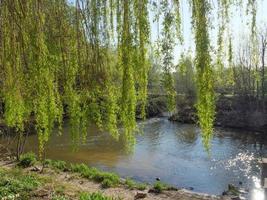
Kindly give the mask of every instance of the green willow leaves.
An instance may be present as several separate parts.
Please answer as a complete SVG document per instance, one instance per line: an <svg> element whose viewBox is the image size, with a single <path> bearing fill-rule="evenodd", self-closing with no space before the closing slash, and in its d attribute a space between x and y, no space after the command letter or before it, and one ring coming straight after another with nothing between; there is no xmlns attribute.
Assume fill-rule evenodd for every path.
<svg viewBox="0 0 267 200"><path fill-rule="evenodd" d="M174 46L183 40L181 30L182 24L181 11L182 1L176 0L159 0L155 1L141 0L75 0L73 4L66 0L0 0L0 97L4 105L4 118L7 125L16 129L21 136L27 123L34 123L38 134L40 154L42 156L51 133L55 126L59 126L59 132L63 123L63 118L68 118L71 125L71 132L74 148L86 139L88 126L95 123L99 129L108 131L115 139L124 138L129 144L134 144L135 139L134 134L137 130L136 121L136 105L141 104L141 117L145 118L147 97L148 73L151 66L147 55L150 47L150 15L153 11L152 5L157 7L156 14L160 23L159 51L163 75L162 82L167 96L169 112L175 110L176 98L176 93L172 74L175 70L174 63ZM196 76L198 92L197 112L200 125L202 129L205 146L207 146L211 137L215 113L214 76L210 54L209 21L211 3L207 0L186 1L191 5L196 48L195 57ZM231 6L241 6L241 1L219 0L220 9L218 10L221 21L218 37L219 52L222 52L223 36ZM255 35L256 25L256 0L249 0L247 4L248 11L252 16L251 35ZM218 52L218 63L221 63L222 55ZM118 125L123 125L124 131L119 132Z"/></svg>

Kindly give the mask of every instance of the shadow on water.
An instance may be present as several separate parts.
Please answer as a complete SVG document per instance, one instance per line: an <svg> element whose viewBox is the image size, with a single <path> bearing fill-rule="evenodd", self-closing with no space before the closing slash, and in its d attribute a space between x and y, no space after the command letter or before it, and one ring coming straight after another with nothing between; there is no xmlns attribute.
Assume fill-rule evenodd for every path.
<svg viewBox="0 0 267 200"><path fill-rule="evenodd" d="M139 123L142 128L141 134L137 135L137 140L132 153L127 153L120 141L115 141L109 134L99 131L96 127L92 126L88 131L88 136L85 143L81 145L78 151L73 152L69 129L69 124L65 123L63 129L63 135L59 136L55 133L52 135L48 146L47 157L54 159L60 159L70 162L81 163L81 162L107 170L116 172L125 177L132 177L140 181L149 182L154 182L155 177L160 177L162 181L180 187L193 187L195 191L216 194L221 194L227 187L229 183L236 185L242 183L241 187L245 190L249 190L251 199L260 200L259 195L261 190L258 184L260 180L260 167L258 163L259 158L263 155L267 155L267 135L260 134L242 131L217 129L211 142L211 155L209 156L202 146L200 129L194 125L186 124L180 124L168 121L166 118L155 118ZM26 150L37 151L37 136L33 135L27 140Z"/></svg>

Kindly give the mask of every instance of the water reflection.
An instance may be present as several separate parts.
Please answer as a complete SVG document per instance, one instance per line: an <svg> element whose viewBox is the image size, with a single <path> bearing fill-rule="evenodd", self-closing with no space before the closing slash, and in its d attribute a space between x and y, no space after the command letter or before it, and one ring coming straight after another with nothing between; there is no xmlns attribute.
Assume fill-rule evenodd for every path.
<svg viewBox="0 0 267 200"><path fill-rule="evenodd" d="M183 143L191 145L195 145L193 144L197 141L198 137L198 131L197 133L198 129L195 126L191 125L186 125L186 127L184 127L185 125L180 127L180 129L178 125L176 125L178 130L177 131L175 135L177 137L178 143Z"/></svg>
<svg viewBox="0 0 267 200"><path fill-rule="evenodd" d="M81 145L79 150L76 152L71 151L71 144L68 122L64 126L62 136L57 136L57 134L53 134L48 147L47 157L54 159L59 159L78 163L82 162L92 166L96 166L108 170L118 172L122 177L130 176L140 181L149 182L154 182L155 177L159 177L165 182L180 187L193 187L195 191L216 194L221 194L227 187L229 183L237 185L242 181L242 187L246 190L250 190L249 194L252 200L261 200L263 194L257 182L260 178L260 168L258 164L258 160L261 155L267 154L267 139L266 135L228 130L216 129L215 134L211 142L211 155L209 156L204 149L201 140L200 130L195 125L181 124L170 122L164 118L159 119L151 119L140 123L141 130L142 134L138 135L135 147L131 154L126 152L121 141L114 141L112 137L105 132L101 132L92 126L88 131L88 136L85 144ZM27 150L37 151L37 137L33 135L29 137L27 144Z"/></svg>

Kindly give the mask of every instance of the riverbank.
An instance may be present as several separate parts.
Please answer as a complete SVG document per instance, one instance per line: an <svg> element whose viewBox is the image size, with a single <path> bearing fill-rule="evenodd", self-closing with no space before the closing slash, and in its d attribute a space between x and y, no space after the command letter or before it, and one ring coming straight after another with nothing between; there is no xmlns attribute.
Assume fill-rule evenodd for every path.
<svg viewBox="0 0 267 200"><path fill-rule="evenodd" d="M258 101L255 97L246 97L224 96L222 95L217 97L216 106L216 113L214 125L218 127L227 128L259 132L267 133L267 112L265 108L267 108L267 102L262 102ZM195 105L195 101L193 97L189 97L179 96L177 102L177 112L169 118L171 121L175 121L183 123L189 123L193 124L197 123L197 118Z"/></svg>
<svg viewBox="0 0 267 200"><path fill-rule="evenodd" d="M133 180L120 178L115 174L105 172L92 168L86 168L86 165L81 164L75 165L68 164L62 161L55 161L47 160L44 165L43 165L29 155L24 157L23 161L17 162L11 158L7 159L2 159L0 162L0 174L5 176L0 180L0 199L10 199L12 197L18 197L13 199L46 199L59 200L78 199L85 200L93 199L98 200L137 199L145 199L150 200L154 199L159 200L167 199L171 200L175 199L192 200L226 200L232 198L225 196L215 196L197 193L183 189L179 189L171 187L157 181L154 185L146 185L134 182ZM100 195L104 198L81 198L87 195Z"/></svg>

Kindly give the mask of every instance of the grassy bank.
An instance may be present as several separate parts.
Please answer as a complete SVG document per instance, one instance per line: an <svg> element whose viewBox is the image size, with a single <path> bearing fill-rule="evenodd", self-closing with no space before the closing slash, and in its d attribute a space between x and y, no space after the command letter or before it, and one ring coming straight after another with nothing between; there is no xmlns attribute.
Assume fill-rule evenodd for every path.
<svg viewBox="0 0 267 200"><path fill-rule="evenodd" d="M72 199L72 197L67 197L69 196L64 194L66 187L60 184L55 184L51 179L42 177L32 173L26 173L21 169L17 168L11 169L6 169L0 168L0 177L1 175L0 184L0 200L8 200L17 199L21 200L38 199L44 199L59 200L65 200ZM115 200L116 198L105 197L102 193L90 193L82 192L76 194L76 199L83 200ZM49 191L44 189L44 188L48 188L50 184L54 184L54 189L48 192L51 194L44 194Z"/></svg>

